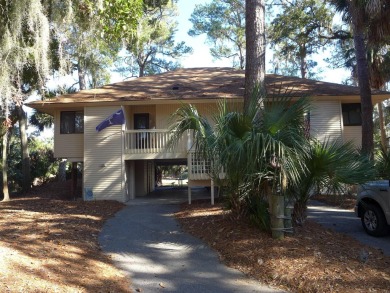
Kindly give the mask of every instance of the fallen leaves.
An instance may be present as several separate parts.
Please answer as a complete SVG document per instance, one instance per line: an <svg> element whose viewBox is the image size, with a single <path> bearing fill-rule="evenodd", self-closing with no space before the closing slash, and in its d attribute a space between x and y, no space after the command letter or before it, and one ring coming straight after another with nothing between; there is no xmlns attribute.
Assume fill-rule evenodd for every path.
<svg viewBox="0 0 390 293"><path fill-rule="evenodd" d="M79 201L53 200L46 196L45 198L35 197L28 197L18 198L8 202L0 202L0 292L131 292L129 281L120 270L114 267L110 258L101 252L98 242L97 237L105 220L112 216L124 206L116 201L85 202Z"/></svg>
<svg viewBox="0 0 390 293"><path fill-rule="evenodd" d="M273 240L269 234L261 232L243 221L233 221L220 205L211 206L208 202L197 201L191 205L183 204L181 210L176 215L184 230L205 241L218 252L222 261L230 266L238 269L250 276L270 285L277 286L288 291L303 292L389 292L390 284L390 257L386 256L379 250L366 246L347 236L328 230L317 224L309 221L302 227L296 227L293 235L288 236L282 241ZM367 252L362 257L362 251Z"/></svg>

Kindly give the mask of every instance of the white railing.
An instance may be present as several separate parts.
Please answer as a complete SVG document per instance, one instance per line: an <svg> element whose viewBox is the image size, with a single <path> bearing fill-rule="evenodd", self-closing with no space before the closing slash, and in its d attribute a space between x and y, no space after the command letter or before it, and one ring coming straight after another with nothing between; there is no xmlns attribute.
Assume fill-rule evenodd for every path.
<svg viewBox="0 0 390 293"><path fill-rule="evenodd" d="M168 130L164 129L147 129L143 130L124 130L124 152L127 154L150 154L165 153L186 151L187 143L186 137L182 137L177 146L174 150L168 149L167 145L172 135Z"/></svg>
<svg viewBox="0 0 390 293"><path fill-rule="evenodd" d="M189 178L193 180L206 180L210 179L211 166L210 161L207 161L202 159L198 156L197 156L195 152L191 152L189 153L188 162L189 166L188 167Z"/></svg>
<svg viewBox="0 0 390 293"><path fill-rule="evenodd" d="M212 177L210 177L210 173L212 172L212 166L210 161L202 159L202 158L193 151L190 151L188 155L188 168L189 178L192 180L208 180ZM223 170L218 175L220 179L221 179L225 178L225 174Z"/></svg>

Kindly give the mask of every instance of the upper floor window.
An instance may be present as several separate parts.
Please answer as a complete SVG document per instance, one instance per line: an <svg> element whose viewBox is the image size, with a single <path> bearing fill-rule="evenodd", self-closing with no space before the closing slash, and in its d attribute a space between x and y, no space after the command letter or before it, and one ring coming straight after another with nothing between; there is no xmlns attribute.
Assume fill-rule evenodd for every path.
<svg viewBox="0 0 390 293"><path fill-rule="evenodd" d="M62 111L60 117L60 133L62 134L83 133L84 133L84 115L83 111Z"/></svg>
<svg viewBox="0 0 390 293"><path fill-rule="evenodd" d="M343 122L344 126L358 126L362 125L361 108L361 104L359 103L350 103L346 104L342 104L342 110Z"/></svg>

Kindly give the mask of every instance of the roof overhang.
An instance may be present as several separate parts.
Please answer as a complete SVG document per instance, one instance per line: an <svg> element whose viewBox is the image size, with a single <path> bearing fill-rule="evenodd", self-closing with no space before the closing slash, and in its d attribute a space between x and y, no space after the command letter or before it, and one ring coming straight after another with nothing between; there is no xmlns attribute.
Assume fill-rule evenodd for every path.
<svg viewBox="0 0 390 293"><path fill-rule="evenodd" d="M25 104L45 113L53 114L57 109L78 108L89 106L98 106L115 105L119 106L132 105L185 103L204 103L211 100L222 99L235 101L243 99L244 91L245 71L229 68L192 68L188 69L181 69L160 74L107 85L100 88L82 91L57 97L43 101L36 101ZM267 74L265 79L267 94L274 96L289 96L295 99L304 96L317 100L339 100L343 102L360 102L359 88L351 86L286 76ZM372 97L373 105L390 97L390 92L380 91L372 91Z"/></svg>

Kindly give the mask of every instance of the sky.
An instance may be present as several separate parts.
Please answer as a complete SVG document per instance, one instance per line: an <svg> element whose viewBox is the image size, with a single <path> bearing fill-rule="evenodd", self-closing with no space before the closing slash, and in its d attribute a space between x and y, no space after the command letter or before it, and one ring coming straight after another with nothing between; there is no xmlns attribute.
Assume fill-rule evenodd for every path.
<svg viewBox="0 0 390 293"><path fill-rule="evenodd" d="M231 60L213 60L209 52L209 48L207 44L205 44L206 37L203 35L195 37L192 37L187 34L192 25L189 19L191 14L194 9L196 4L201 4L210 3L212 0L195 0L191 1L187 0L179 0L177 4L179 9L178 26L178 30L175 36L176 42L185 41L187 45L192 47L194 51L193 54L181 59L182 66L186 68L197 67L231 67ZM322 59L327 56L327 52L321 52L316 59L319 65L324 71L321 75L321 80L329 82L340 83L351 75L345 69L332 69L328 68L326 63ZM266 71L269 67L269 61L272 56L272 52L268 49L266 53L267 62L266 67Z"/></svg>
<svg viewBox="0 0 390 293"><path fill-rule="evenodd" d="M204 35L193 37L190 36L186 33L191 29L192 25L189 20L192 13L194 9L196 4L203 4L211 2L211 0L195 0L191 1L185 0L179 0L178 3L179 15L178 20L179 24L177 34L176 32L175 38L178 42L185 41L187 45L193 48L194 52L193 54L181 60L181 64L186 68L197 67L231 67L231 60L213 60L213 59L209 52L209 46L205 44L206 36Z"/></svg>
<svg viewBox="0 0 390 293"><path fill-rule="evenodd" d="M213 58L209 52L209 46L205 43L206 39L206 35L204 35L193 37L189 36L187 32L189 31L192 25L189 19L196 5L209 3L213 0L178 0L177 4L179 12L177 20L178 22L178 29L175 35L176 42L184 41L189 46L193 48L193 54L181 58L180 63L184 68L201 67L232 67L232 61L227 59L221 60L213 60ZM350 73L343 69L332 69L328 68L326 63L322 59L327 56L327 52L322 52L317 55L316 61L318 62L320 68L324 71L320 76L321 80L329 82L340 83L351 75ZM118 82L123 80L123 76L118 73L112 72L110 83ZM62 81L69 85L76 83L78 78L69 76L68 78L61 78ZM272 51L267 48L266 55L266 70L268 70L272 56ZM54 88L58 86L58 80L53 80L48 85L49 89L52 83Z"/></svg>

